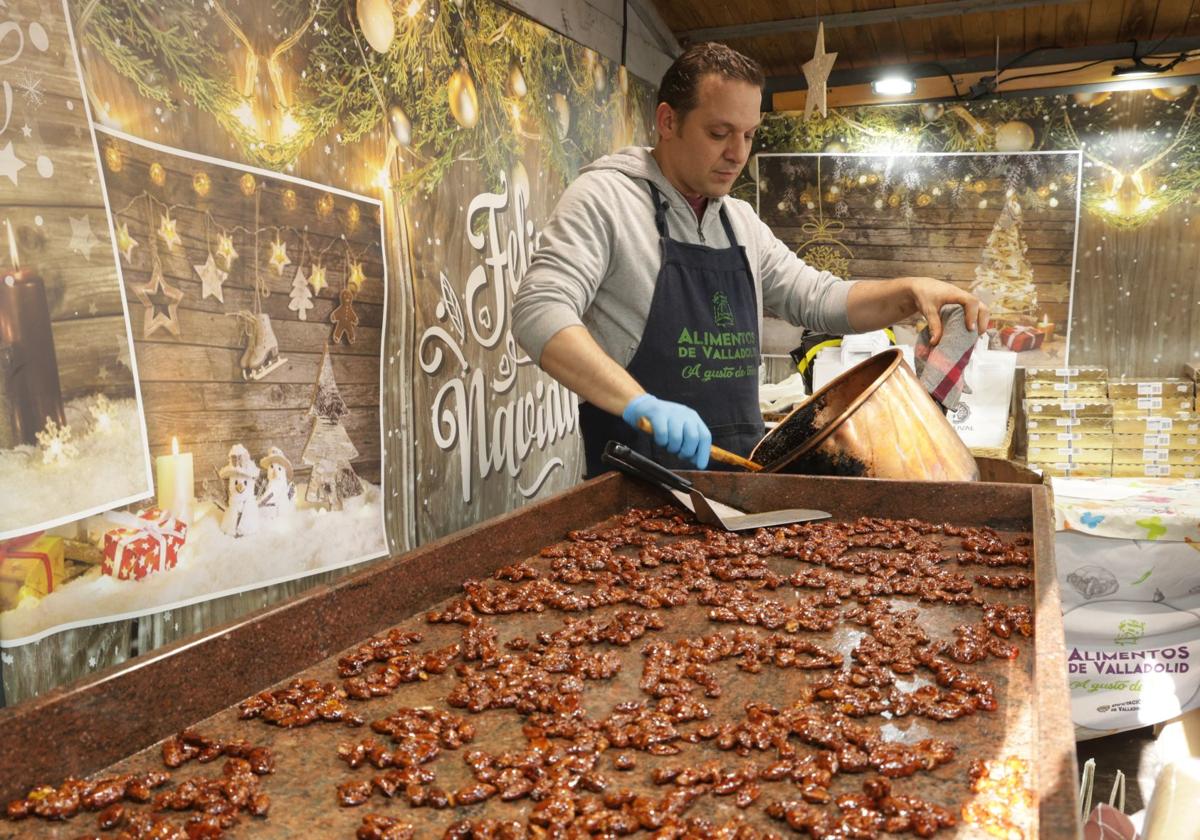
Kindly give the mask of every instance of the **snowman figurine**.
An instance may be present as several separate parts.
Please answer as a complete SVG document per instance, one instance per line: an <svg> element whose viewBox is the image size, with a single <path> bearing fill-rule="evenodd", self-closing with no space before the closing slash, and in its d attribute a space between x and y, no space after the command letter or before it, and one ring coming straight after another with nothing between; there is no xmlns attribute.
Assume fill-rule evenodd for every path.
<svg viewBox="0 0 1200 840"><path fill-rule="evenodd" d="M228 463L219 470L220 477L228 480L228 500L220 525L222 531L228 535L239 538L257 532L259 524L259 513L258 504L255 494L255 483L260 471L243 445L237 443L229 450Z"/></svg>
<svg viewBox="0 0 1200 840"><path fill-rule="evenodd" d="M293 466L280 448L272 446L265 457L260 460L259 464L266 472L267 483L263 493L257 498L262 518L267 520L286 518L295 510L295 486L293 482Z"/></svg>

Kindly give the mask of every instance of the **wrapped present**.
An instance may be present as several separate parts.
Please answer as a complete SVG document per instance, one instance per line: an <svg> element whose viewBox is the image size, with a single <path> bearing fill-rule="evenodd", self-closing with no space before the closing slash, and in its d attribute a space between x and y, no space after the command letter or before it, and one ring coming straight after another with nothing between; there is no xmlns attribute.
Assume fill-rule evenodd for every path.
<svg viewBox="0 0 1200 840"><path fill-rule="evenodd" d="M999 336L1004 348L1017 352L1023 352L1038 349L1044 344L1045 334L1040 328L1022 325L1012 325L1002 328Z"/></svg>
<svg viewBox="0 0 1200 840"><path fill-rule="evenodd" d="M102 573L124 580L129 579L140 580L152 573L172 568L177 564L179 550L186 539L187 525L180 520L156 508L148 508L135 515L123 512L108 512L104 517L119 527L106 531L104 539L104 559L101 566Z"/></svg>
<svg viewBox="0 0 1200 840"><path fill-rule="evenodd" d="M0 543L0 610L12 609L24 597L40 598L50 593L62 580L65 568L63 542L61 537L47 536L39 532Z"/></svg>

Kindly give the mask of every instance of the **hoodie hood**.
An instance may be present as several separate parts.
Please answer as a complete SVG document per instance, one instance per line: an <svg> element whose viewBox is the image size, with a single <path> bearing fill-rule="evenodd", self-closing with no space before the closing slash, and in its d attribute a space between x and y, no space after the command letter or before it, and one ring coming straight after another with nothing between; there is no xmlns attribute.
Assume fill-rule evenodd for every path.
<svg viewBox="0 0 1200 840"><path fill-rule="evenodd" d="M657 186L667 200L681 207L688 206L685 197L665 176L652 154L651 147L629 146L598 159L581 168L580 173L610 170L620 172L632 178L651 181ZM719 210L725 197L709 198L709 206L715 211Z"/></svg>

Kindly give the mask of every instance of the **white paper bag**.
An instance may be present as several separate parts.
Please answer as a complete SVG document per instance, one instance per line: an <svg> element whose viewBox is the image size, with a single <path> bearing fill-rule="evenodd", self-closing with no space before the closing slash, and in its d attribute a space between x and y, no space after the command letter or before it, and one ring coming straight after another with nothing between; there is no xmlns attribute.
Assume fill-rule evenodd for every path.
<svg viewBox="0 0 1200 840"><path fill-rule="evenodd" d="M988 336L983 336L976 345L964 373L964 387L959 408L946 415L967 447L997 447L1003 444L1006 436L1015 372L1017 353L1005 350L988 350Z"/></svg>

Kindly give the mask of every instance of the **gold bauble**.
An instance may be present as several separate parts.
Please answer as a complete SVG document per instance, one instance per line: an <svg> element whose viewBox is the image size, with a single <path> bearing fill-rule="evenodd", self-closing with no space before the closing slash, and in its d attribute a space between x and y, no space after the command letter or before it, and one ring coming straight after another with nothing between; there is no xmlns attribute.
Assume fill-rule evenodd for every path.
<svg viewBox="0 0 1200 840"><path fill-rule="evenodd" d="M927 122L933 122L941 118L944 114L945 109L943 105L938 103L926 103L919 106L919 112L923 120Z"/></svg>
<svg viewBox="0 0 1200 840"><path fill-rule="evenodd" d="M1103 91L1099 92L1084 92L1073 94L1072 99L1079 105L1090 108L1102 104L1110 99L1112 95L1112 91Z"/></svg>
<svg viewBox="0 0 1200 840"><path fill-rule="evenodd" d="M528 91L527 84L518 61L515 58L511 63L508 77L507 86L509 95L516 98L522 98L527 95Z"/></svg>
<svg viewBox="0 0 1200 840"><path fill-rule="evenodd" d="M377 52L386 54L392 44L395 33L395 22L390 0L357 0L356 11L358 23L369 45Z"/></svg>
<svg viewBox="0 0 1200 840"><path fill-rule="evenodd" d="M627 69L625 65L619 65L617 72L617 77L618 89L623 96L628 94L629 77Z"/></svg>
<svg viewBox="0 0 1200 840"><path fill-rule="evenodd" d="M1180 99L1184 96L1191 90L1192 86L1188 85L1178 85L1174 86L1169 86L1152 88L1150 92L1154 97L1163 101L1176 101Z"/></svg>
<svg viewBox="0 0 1200 840"><path fill-rule="evenodd" d="M1051 190L1047 187L1043 186L1036 190L1036 195L1040 198L1046 199L1045 198L1049 197Z"/></svg>
<svg viewBox="0 0 1200 840"><path fill-rule="evenodd" d="M110 171L117 173L121 171L123 167L123 155L119 147L115 141L111 139L105 142L104 155L104 160Z"/></svg>
<svg viewBox="0 0 1200 840"><path fill-rule="evenodd" d="M211 180L207 173L203 172L196 172L193 177L192 185L195 192L199 197L204 197L209 194L211 187Z"/></svg>
<svg viewBox="0 0 1200 840"><path fill-rule="evenodd" d="M334 208L334 201L332 195L324 192L318 200L316 204L318 215L322 217L328 217L332 212Z"/></svg>
<svg viewBox="0 0 1200 840"><path fill-rule="evenodd" d="M528 199L530 195L531 187L527 170L521 161L516 161L510 175L510 184L513 194L520 193Z"/></svg>
<svg viewBox="0 0 1200 840"><path fill-rule="evenodd" d="M411 145L412 139L412 125L408 116L399 103L393 102L388 109L388 123L393 137L400 146L407 147Z"/></svg>
<svg viewBox="0 0 1200 840"><path fill-rule="evenodd" d="M1003 124L996 130L995 139L995 146L998 151L1009 152L1027 151L1032 148L1035 138L1033 129L1025 122L1018 120L1013 120Z"/></svg>
<svg viewBox="0 0 1200 840"><path fill-rule="evenodd" d="M254 194L256 187L256 182L254 178L251 174L247 173L242 175L239 181L239 187L241 192L248 197Z"/></svg>
<svg viewBox="0 0 1200 840"><path fill-rule="evenodd" d="M901 202L901 199L899 194L894 193L889 196L887 202L890 207L895 208L899 206Z"/></svg>
<svg viewBox="0 0 1200 840"><path fill-rule="evenodd" d="M979 180L972 185L972 189L978 194L982 194L988 190L988 183L984 180Z"/></svg>
<svg viewBox="0 0 1200 840"><path fill-rule="evenodd" d="M298 200L297 195L294 189L288 188L282 192L282 203L286 210L293 210L296 208Z"/></svg>
<svg viewBox="0 0 1200 840"><path fill-rule="evenodd" d="M879 175L872 173L867 176L867 184L870 186L874 186L878 184L879 180Z"/></svg>
<svg viewBox="0 0 1200 840"><path fill-rule="evenodd" d="M570 104L565 95L561 93L555 93L553 97L553 106L557 121L558 134L560 139L565 139L570 131L572 114Z"/></svg>
<svg viewBox="0 0 1200 840"><path fill-rule="evenodd" d="M455 119L463 128L470 129L476 126L480 117L476 88L470 73L464 61L460 66L451 76L447 84L447 93L451 112Z"/></svg>
<svg viewBox="0 0 1200 840"><path fill-rule="evenodd" d="M165 184L166 176L165 168L159 162L153 162L149 168L149 175L150 179L155 185L160 187Z"/></svg>
<svg viewBox="0 0 1200 840"><path fill-rule="evenodd" d="M932 202L932 197L928 194L922 193L917 196L916 202L917 206L923 208L929 206Z"/></svg>
<svg viewBox="0 0 1200 840"><path fill-rule="evenodd" d="M349 228L353 230L359 224L361 217L361 212L359 207L357 204L352 202L347 209L347 223Z"/></svg>

